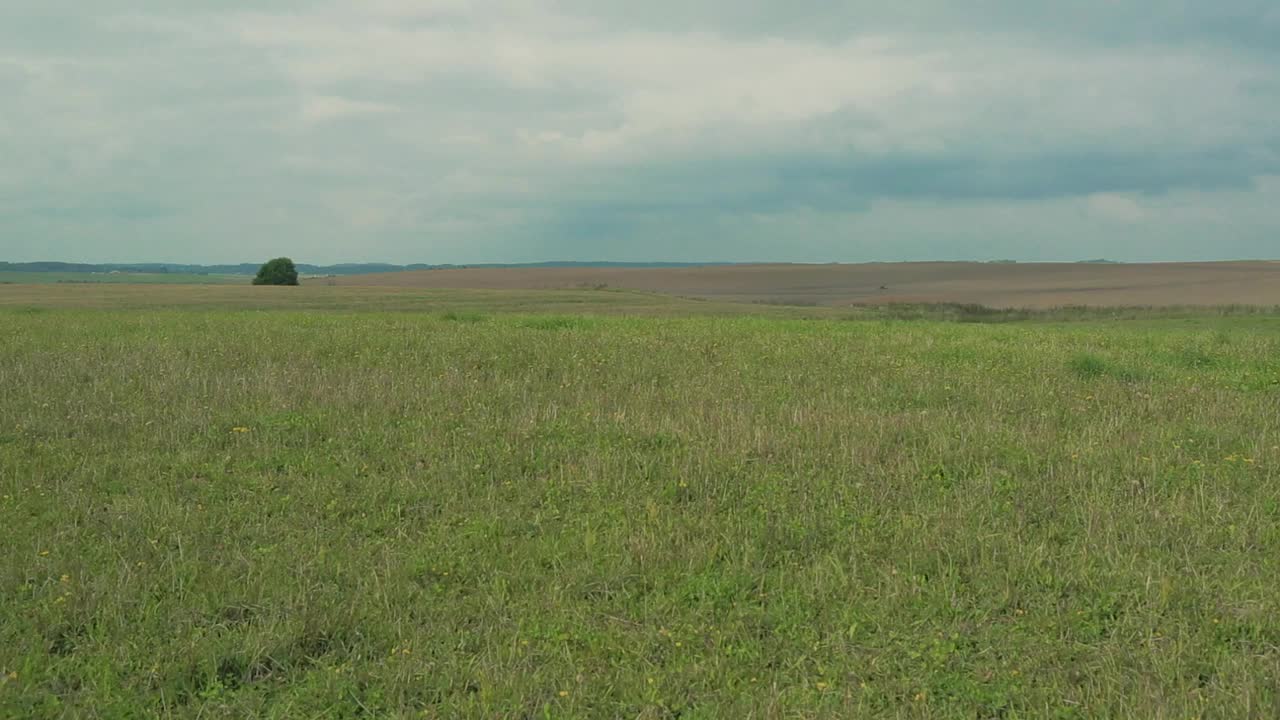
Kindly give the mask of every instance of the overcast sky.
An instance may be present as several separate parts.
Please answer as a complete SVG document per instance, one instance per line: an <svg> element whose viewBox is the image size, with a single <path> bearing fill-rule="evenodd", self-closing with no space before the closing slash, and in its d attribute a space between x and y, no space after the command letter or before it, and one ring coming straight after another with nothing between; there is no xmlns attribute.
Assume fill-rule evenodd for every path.
<svg viewBox="0 0 1280 720"><path fill-rule="evenodd" d="M1024 260L1178 260L1280 257L1280 4L1272 0L904 0L486 0L38 0L0 0L0 260L231 262L288 254L301 261L516 262L565 259L639 261L846 261L1010 258Z"/></svg>

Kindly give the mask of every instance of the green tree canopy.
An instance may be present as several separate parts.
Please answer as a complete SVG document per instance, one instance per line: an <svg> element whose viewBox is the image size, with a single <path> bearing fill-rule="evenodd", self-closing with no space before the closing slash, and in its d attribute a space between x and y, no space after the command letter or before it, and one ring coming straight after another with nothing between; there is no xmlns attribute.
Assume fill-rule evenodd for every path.
<svg viewBox="0 0 1280 720"><path fill-rule="evenodd" d="M285 285L294 286L299 285L297 270L293 261L286 257L281 257L269 261L262 266L253 282L254 285Z"/></svg>

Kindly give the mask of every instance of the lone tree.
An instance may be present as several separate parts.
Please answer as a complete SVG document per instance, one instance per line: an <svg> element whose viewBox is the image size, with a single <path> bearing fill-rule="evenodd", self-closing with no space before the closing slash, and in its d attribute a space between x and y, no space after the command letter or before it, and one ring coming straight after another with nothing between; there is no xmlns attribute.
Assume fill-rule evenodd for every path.
<svg viewBox="0 0 1280 720"><path fill-rule="evenodd" d="M257 275L253 281L253 285L280 285L295 286L299 285L297 270L293 261L286 257L280 257L269 261L262 265Z"/></svg>

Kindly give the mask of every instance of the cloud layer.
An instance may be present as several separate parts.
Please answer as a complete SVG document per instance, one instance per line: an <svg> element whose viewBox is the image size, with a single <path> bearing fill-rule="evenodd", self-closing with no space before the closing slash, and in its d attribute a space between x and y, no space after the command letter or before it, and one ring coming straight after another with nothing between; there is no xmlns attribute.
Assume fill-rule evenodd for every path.
<svg viewBox="0 0 1280 720"><path fill-rule="evenodd" d="M0 259L235 261L284 252L311 261L491 262L557 259L842 261L912 259L1201 259L1280 256L1280 9L1255 0L1055 3L832 2L551 0L286 0L265 11L247 0L186 2L46 0L29 8L0 8L0 206Z"/></svg>

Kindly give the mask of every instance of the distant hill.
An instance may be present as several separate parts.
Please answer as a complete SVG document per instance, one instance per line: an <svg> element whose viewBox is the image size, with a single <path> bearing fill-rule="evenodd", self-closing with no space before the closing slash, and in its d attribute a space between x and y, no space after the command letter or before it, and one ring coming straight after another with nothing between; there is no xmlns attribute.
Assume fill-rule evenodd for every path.
<svg viewBox="0 0 1280 720"><path fill-rule="evenodd" d="M332 265L297 264L298 271L303 275L322 276L332 275L343 276L421 270L476 268L527 268L550 267L573 268L617 267L646 268L700 267L721 263L645 263L555 261L540 263L441 265L421 264L400 265L379 263L351 263ZM99 273L120 272L162 274L167 273L222 275L255 275L260 267L258 263L211 265L160 263L87 264L83 263L44 262L11 263L0 261L0 272L67 273Z"/></svg>

